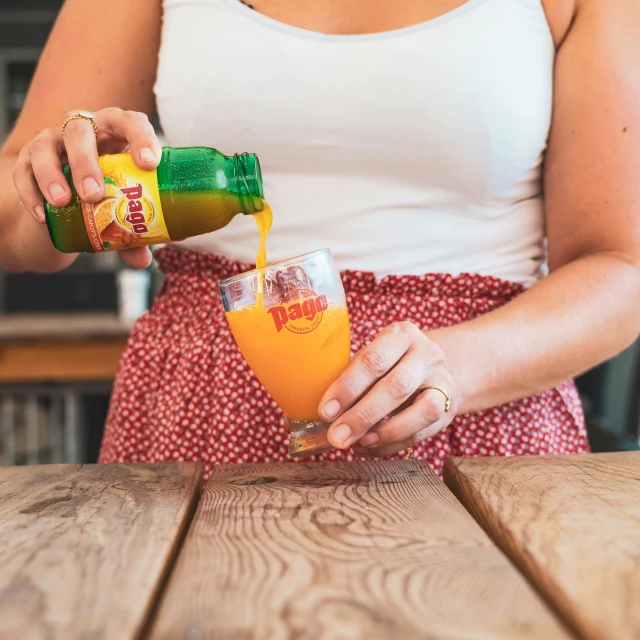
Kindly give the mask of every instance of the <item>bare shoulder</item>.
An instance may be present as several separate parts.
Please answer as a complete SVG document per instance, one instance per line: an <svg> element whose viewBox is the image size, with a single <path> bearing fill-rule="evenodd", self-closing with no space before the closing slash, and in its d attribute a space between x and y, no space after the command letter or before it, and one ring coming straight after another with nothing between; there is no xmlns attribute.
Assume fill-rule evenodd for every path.
<svg viewBox="0 0 640 640"><path fill-rule="evenodd" d="M44 129L61 123L68 111L78 109L94 111L110 106L150 113L154 110L153 84L156 72L161 26L161 0L110 0L106 3L101 0L65 0L41 57L19 119L3 150L5 154L15 153L38 133Z"/></svg>
<svg viewBox="0 0 640 640"><path fill-rule="evenodd" d="M635 29L640 18L640 2L636 0L583 0L541 0L557 49L561 46L568 34L572 31L579 19L580 27L584 29L585 23L591 23L591 27L602 34L607 38L616 38L615 32L624 39L628 35L631 28Z"/></svg>

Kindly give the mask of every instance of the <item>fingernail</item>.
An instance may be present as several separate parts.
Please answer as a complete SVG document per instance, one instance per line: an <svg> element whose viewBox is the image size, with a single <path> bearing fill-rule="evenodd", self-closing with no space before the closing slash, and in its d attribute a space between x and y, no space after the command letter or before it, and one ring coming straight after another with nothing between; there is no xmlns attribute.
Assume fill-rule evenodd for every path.
<svg viewBox="0 0 640 640"><path fill-rule="evenodd" d="M39 204L34 207L34 208L33 212L34 216L38 222L44 222L45 220L44 207Z"/></svg>
<svg viewBox="0 0 640 640"><path fill-rule="evenodd" d="M369 447L377 444L380 442L380 438L378 434L374 433L368 433L359 440L359 445L365 447Z"/></svg>
<svg viewBox="0 0 640 640"><path fill-rule="evenodd" d="M338 414L340 410L340 406L339 402L335 399L334 399L327 402L322 408L321 412L329 419L333 419Z"/></svg>
<svg viewBox="0 0 640 640"><path fill-rule="evenodd" d="M141 161L148 162L156 162L156 157L154 153L151 148L145 147L140 150L139 157Z"/></svg>
<svg viewBox="0 0 640 640"><path fill-rule="evenodd" d="M85 196L92 196L100 191L100 186L96 179L92 177L85 177L82 182L83 191Z"/></svg>
<svg viewBox="0 0 640 640"><path fill-rule="evenodd" d="M345 424L340 424L335 427L331 428L329 432L329 436L331 440L335 445L339 447L344 444L351 436L351 430L349 426Z"/></svg>
<svg viewBox="0 0 640 640"><path fill-rule="evenodd" d="M57 200L65 195L66 191L62 185L58 183L53 183L50 187L49 192L51 201L55 201Z"/></svg>

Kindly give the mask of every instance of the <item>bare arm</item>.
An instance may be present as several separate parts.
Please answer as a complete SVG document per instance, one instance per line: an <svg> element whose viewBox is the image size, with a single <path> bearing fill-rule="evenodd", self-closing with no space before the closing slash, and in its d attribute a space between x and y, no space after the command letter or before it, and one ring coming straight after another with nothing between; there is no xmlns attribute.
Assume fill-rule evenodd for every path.
<svg viewBox="0 0 640 640"><path fill-rule="evenodd" d="M444 413L444 395L426 387L434 384L450 393L458 413L485 409L545 390L610 358L634 341L640 330L640 37L640 4L635 0L580 0L573 21L556 59L553 123L545 167L546 217L551 275L507 305L472 321L423 334L407 323L385 329L376 340L358 354L343 376L328 391L321 406L333 399L338 401L322 412L325 418L334 422L329 436L341 449L362 439L358 453L387 456L435 434L451 422L454 412ZM454 372L450 377L444 363ZM410 400L410 407L398 411Z"/></svg>
<svg viewBox="0 0 640 640"><path fill-rule="evenodd" d="M23 205L14 185L13 174L18 163L28 160L29 152L20 152L27 145L48 128L60 128L68 111L80 109L95 111L114 106L127 110L139 111L151 115L154 109L153 82L155 77L160 34L161 13L159 0L110 0L108 6L96 0L66 0L41 58L22 112L16 125L0 154L0 265L12 271L32 270L53 271L67 267L75 257L57 252L49 240L46 227L36 219L33 202ZM60 154L65 159L64 148ZM42 147L48 143L41 140Z"/></svg>
<svg viewBox="0 0 640 640"><path fill-rule="evenodd" d="M482 409L545 390L617 354L635 340L640 329L640 36L640 6L636 0L623 0L613 3L602 0L582 0L572 26L556 57L554 112L544 176L550 276L505 307L469 323L429 334L444 350L461 386L463 411Z"/></svg>

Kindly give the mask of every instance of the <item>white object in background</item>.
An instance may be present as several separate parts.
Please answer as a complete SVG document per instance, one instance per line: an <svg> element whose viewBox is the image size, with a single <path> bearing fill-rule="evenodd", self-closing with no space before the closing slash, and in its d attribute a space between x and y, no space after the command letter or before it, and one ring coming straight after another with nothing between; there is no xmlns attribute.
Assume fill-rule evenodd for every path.
<svg viewBox="0 0 640 640"><path fill-rule="evenodd" d="M142 271L125 269L119 272L117 277L118 293L118 301L119 317L121 321L128 323L132 323L148 310L148 302L150 282L150 275L148 271Z"/></svg>
<svg viewBox="0 0 640 640"><path fill-rule="evenodd" d="M116 271L119 265L120 260L116 251L104 251L91 254L89 254L93 262L94 268L100 271Z"/></svg>

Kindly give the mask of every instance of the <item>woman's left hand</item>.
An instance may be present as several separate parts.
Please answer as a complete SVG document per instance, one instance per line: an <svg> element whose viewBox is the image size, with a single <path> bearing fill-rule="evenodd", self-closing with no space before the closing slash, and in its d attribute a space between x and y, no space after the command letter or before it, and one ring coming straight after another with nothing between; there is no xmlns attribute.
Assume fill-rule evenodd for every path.
<svg viewBox="0 0 640 640"><path fill-rule="evenodd" d="M441 349L411 322L398 322L382 330L371 343L358 352L342 375L332 384L320 403L320 417L330 423L329 440L334 447L344 449L353 445L356 453L363 456L390 456L435 435L450 424L455 416L459 400L454 378L445 366L445 356Z"/></svg>

